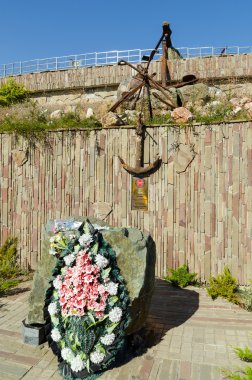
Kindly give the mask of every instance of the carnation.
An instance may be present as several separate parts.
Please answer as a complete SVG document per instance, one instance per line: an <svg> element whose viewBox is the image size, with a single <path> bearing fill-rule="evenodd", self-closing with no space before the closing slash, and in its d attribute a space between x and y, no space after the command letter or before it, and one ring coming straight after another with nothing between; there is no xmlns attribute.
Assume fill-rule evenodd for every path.
<svg viewBox="0 0 252 380"><path fill-rule="evenodd" d="M94 364L98 364L102 362L105 356L105 354L95 351L96 352L92 352L90 355L90 359Z"/></svg>
<svg viewBox="0 0 252 380"><path fill-rule="evenodd" d="M58 276L58 277L54 279L53 284L53 285L55 289L59 289L60 285L61 280L60 282L60 276Z"/></svg>
<svg viewBox="0 0 252 380"><path fill-rule="evenodd" d="M91 243L93 240L93 238L91 234L84 234L80 236L79 241L81 245L86 245L84 244Z"/></svg>
<svg viewBox="0 0 252 380"><path fill-rule="evenodd" d="M49 241L51 242L49 243L54 243L54 239L56 239L54 237L50 237Z"/></svg>
<svg viewBox="0 0 252 380"><path fill-rule="evenodd" d="M51 333L51 337L53 341L58 342L61 338L61 336L59 330L57 328L53 328L55 329L52 329Z"/></svg>
<svg viewBox="0 0 252 380"><path fill-rule="evenodd" d="M116 295L118 290L118 284L111 281L111 283L110 281L107 285L107 289L110 295Z"/></svg>
<svg viewBox="0 0 252 380"><path fill-rule="evenodd" d="M84 369L85 368L85 364L83 360L81 359L80 355L78 355L72 359L71 362L71 368L74 372L78 372Z"/></svg>
<svg viewBox="0 0 252 380"><path fill-rule="evenodd" d="M103 268L104 268L108 265L109 261L102 255L101 254L97 254L95 257L95 261L98 266L98 267Z"/></svg>
<svg viewBox="0 0 252 380"><path fill-rule="evenodd" d="M74 358L74 355L72 351L70 350L72 349L67 348L63 348L61 352L61 355L63 359L70 363Z"/></svg>
<svg viewBox="0 0 252 380"><path fill-rule="evenodd" d="M75 259L75 255L73 253L71 254L70 254L64 257L65 264L68 266L69 266L73 263Z"/></svg>
<svg viewBox="0 0 252 380"><path fill-rule="evenodd" d="M53 303L50 303L48 307L48 311L50 315L55 315L57 312L57 304L55 302L51 302Z"/></svg>
<svg viewBox="0 0 252 380"><path fill-rule="evenodd" d="M120 321L122 316L122 309L118 307L116 307L112 309L109 313L109 318L111 322L115 322L116 323Z"/></svg>
<svg viewBox="0 0 252 380"><path fill-rule="evenodd" d="M101 341L104 345L108 346L112 344L114 342L115 338L115 334L113 333L109 334L104 335L106 336L101 337Z"/></svg>

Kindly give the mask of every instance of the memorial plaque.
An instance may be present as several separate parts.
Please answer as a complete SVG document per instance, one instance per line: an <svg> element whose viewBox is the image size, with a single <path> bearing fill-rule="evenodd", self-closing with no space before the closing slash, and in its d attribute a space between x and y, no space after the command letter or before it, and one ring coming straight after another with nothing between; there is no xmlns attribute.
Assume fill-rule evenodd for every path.
<svg viewBox="0 0 252 380"><path fill-rule="evenodd" d="M148 211L148 179L146 178L142 178L132 177L132 188L131 205L131 209L133 210L137 210Z"/></svg>

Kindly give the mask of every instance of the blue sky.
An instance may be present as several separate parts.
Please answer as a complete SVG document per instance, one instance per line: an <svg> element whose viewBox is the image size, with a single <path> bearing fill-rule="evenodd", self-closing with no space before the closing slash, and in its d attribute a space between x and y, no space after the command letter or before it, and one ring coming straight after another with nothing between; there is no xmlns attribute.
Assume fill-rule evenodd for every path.
<svg viewBox="0 0 252 380"><path fill-rule="evenodd" d="M170 22L172 31L172 42L175 47L220 46L252 46L252 0L191 0L156 1L140 0L103 0L66 0L45 0L40 2L33 0L13 0L9 2L2 0L0 7L0 63L6 63L16 61L84 53L89 52L140 48L142 49L154 47L160 36L162 22L166 20Z"/></svg>

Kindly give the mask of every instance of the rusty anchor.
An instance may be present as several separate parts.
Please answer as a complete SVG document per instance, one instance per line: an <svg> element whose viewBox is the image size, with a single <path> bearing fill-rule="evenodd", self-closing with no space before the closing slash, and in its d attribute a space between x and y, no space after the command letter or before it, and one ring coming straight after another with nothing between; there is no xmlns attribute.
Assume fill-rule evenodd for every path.
<svg viewBox="0 0 252 380"><path fill-rule="evenodd" d="M172 85L167 63L168 57L167 49L174 49L172 45L171 38L172 31L171 30L168 22L164 22L162 26L162 34L154 49L151 51L150 56L143 56L142 60L147 62L147 65L139 65L135 66L124 60L119 61L117 65L127 65L138 73L134 77L136 80L136 86L122 96L108 111L114 112L120 104L129 99L131 99L138 91L138 93L133 103L133 110L135 107L137 102L140 98L141 93L143 89L141 113L140 111L138 123L136 130L136 163L135 167L129 166L119 155L119 159L124 169L129 173L135 176L142 177L148 176L160 168L162 160L159 156L156 161L146 167L143 166L144 150L144 140L146 131L146 127L142 121L142 117L144 101L144 94L147 93L148 101L148 110L151 121L153 117L153 111L151 101L151 88L158 90L163 95L161 96L154 92L153 95L171 109L176 108L176 105L170 95L167 91L169 87L174 87L178 88L186 85L195 83L198 79L193 75L188 75L182 78L182 82ZM158 50L161 43L162 43L161 77L161 83L160 83L154 79L156 72L150 75L148 72L150 64Z"/></svg>
<svg viewBox="0 0 252 380"><path fill-rule="evenodd" d="M132 167L126 164L125 162L120 156L118 157L121 163L123 168L129 173L135 176L140 177L144 177L148 176L156 171L160 168L162 161L162 160L159 156L156 161L146 167L143 166L144 150L145 125L142 122L142 117L140 113L139 117L138 124L136 128L136 163L135 167Z"/></svg>

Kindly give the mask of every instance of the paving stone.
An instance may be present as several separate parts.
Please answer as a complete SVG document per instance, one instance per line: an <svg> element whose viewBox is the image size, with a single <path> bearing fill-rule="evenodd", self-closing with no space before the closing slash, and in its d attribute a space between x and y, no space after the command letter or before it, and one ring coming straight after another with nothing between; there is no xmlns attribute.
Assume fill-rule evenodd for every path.
<svg viewBox="0 0 252 380"><path fill-rule="evenodd" d="M214 302L205 295L204 289L195 289L194 292L198 292L200 304L197 312L188 317L187 313L182 313L182 308L191 303L189 299L183 299L180 292L158 281L146 327L157 332L153 346L148 348L147 353L133 359L122 366L106 372L99 379L104 380L221 380L220 368L231 368L235 366L241 366L242 362L237 358L233 351L232 346L238 346L251 345L251 314L238 308L233 309L230 305L222 301ZM61 376L57 373L57 360L46 344L38 347L34 347L24 344L21 339L20 331L21 321L25 318L27 297L28 293L22 294L18 297L5 297L4 306L0 308L0 380L60 380ZM170 302L162 302L166 299ZM184 315L183 320L180 315Z"/></svg>

